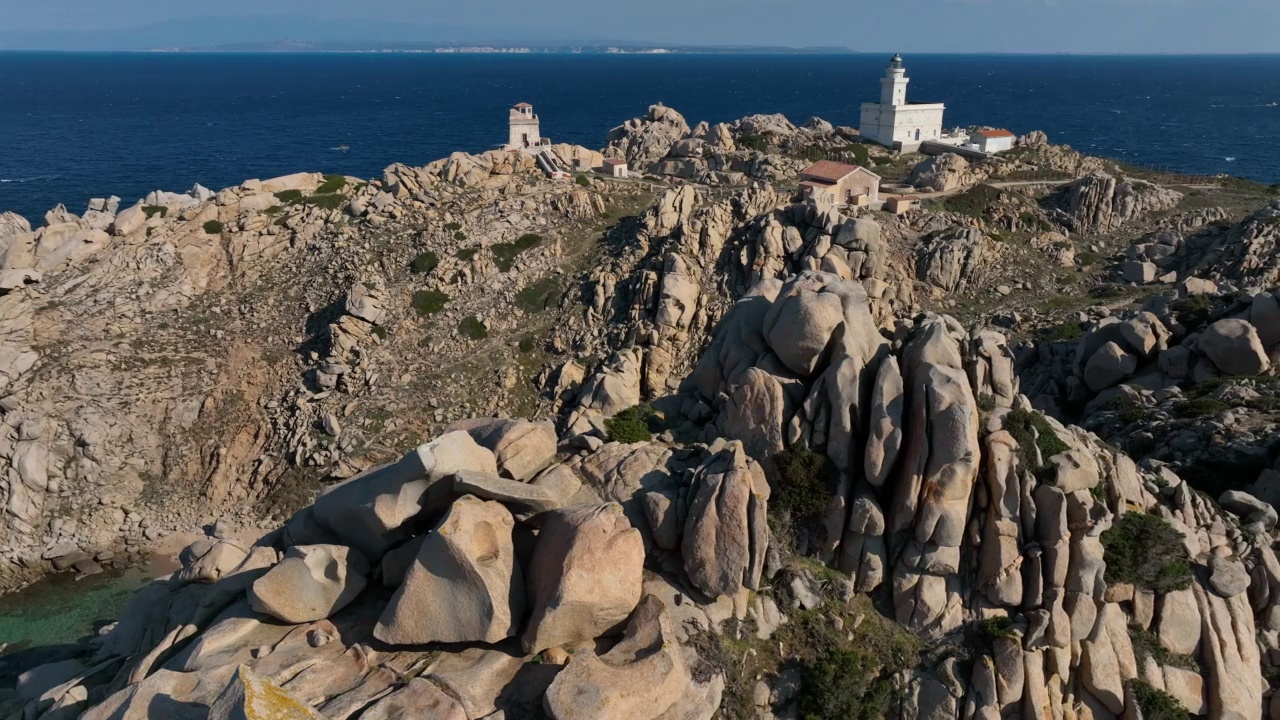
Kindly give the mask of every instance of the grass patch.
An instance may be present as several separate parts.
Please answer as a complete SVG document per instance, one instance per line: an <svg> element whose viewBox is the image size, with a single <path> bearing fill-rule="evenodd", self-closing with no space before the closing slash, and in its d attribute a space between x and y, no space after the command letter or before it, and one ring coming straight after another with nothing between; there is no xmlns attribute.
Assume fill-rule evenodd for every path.
<svg viewBox="0 0 1280 720"><path fill-rule="evenodd" d="M589 188L591 185L590 179L585 175L580 174L576 176L575 181L576 184L585 188Z"/></svg>
<svg viewBox="0 0 1280 720"><path fill-rule="evenodd" d="M1041 333L1041 339L1046 342L1065 342L1077 340L1084 335L1084 328L1082 324L1078 322L1068 321L1044 330Z"/></svg>
<svg viewBox="0 0 1280 720"><path fill-rule="evenodd" d="M436 314L442 311L451 298L443 292L432 290L421 290L414 293L412 297L412 306L419 316L424 316Z"/></svg>
<svg viewBox="0 0 1280 720"><path fill-rule="evenodd" d="M346 195L336 194L317 194L307 198L304 203L312 206L327 210L336 210L341 208L347 201Z"/></svg>
<svg viewBox="0 0 1280 720"><path fill-rule="evenodd" d="M149 220L158 215L159 217L163 218L167 216L168 208L164 206L148 205L142 207L142 209L148 220Z"/></svg>
<svg viewBox="0 0 1280 720"><path fill-rule="evenodd" d="M322 184L316 189L315 194L319 195L336 193L346 187L347 181L345 177L340 175L325 175Z"/></svg>
<svg viewBox="0 0 1280 720"><path fill-rule="evenodd" d="M551 305L560 288L557 278L552 276L541 279L517 293L515 300L518 307L529 313L537 313L541 312Z"/></svg>
<svg viewBox="0 0 1280 720"><path fill-rule="evenodd" d="M470 262L476 257L479 251L479 248L471 247L473 248L466 248L460 249L455 252L455 257L465 262Z"/></svg>
<svg viewBox="0 0 1280 720"><path fill-rule="evenodd" d="M505 273L513 267L515 259L522 253L541 245L543 238L536 234L525 234L512 243L499 243L491 247L497 267Z"/></svg>
<svg viewBox="0 0 1280 720"><path fill-rule="evenodd" d="M613 417L605 421L610 441L622 443L648 442L652 440L653 427L658 424L656 413L651 406L643 404L623 410Z"/></svg>
<svg viewBox="0 0 1280 720"><path fill-rule="evenodd" d="M1105 577L1109 584L1128 583L1161 594L1190 587L1192 572L1181 535L1171 524L1159 517L1139 512L1128 512L1118 517L1112 527L1100 536L1106 562Z"/></svg>
<svg viewBox="0 0 1280 720"><path fill-rule="evenodd" d="M1145 720L1189 720L1190 715L1176 698L1167 692L1158 689L1143 680L1136 678L1129 680L1126 684Z"/></svg>
<svg viewBox="0 0 1280 720"><path fill-rule="evenodd" d="M1199 397L1175 403L1173 410L1178 417L1190 419L1191 418L1212 417L1233 407L1220 399L1208 397Z"/></svg>
<svg viewBox="0 0 1280 720"><path fill-rule="evenodd" d="M1016 409L1009 412L1003 419L1003 427L1015 438L1019 446L1018 452L1021 465L1040 476L1053 467L1049 461L1051 457L1069 449L1066 443L1062 441L1044 415L1038 412ZM1036 448L1043 462L1037 462Z"/></svg>
<svg viewBox="0 0 1280 720"><path fill-rule="evenodd" d="M425 274L435 269L439 263L439 259L436 253L431 251L425 251L414 257L410 264L410 271L414 274Z"/></svg>
<svg viewBox="0 0 1280 720"><path fill-rule="evenodd" d="M518 348L521 353L527 354L533 352L537 346L536 342L532 336L526 336L521 338L518 344Z"/></svg>
<svg viewBox="0 0 1280 720"><path fill-rule="evenodd" d="M981 219L1000 196L1000 191L996 188L986 184L980 184L962 193L948 197L943 203L944 209L971 217Z"/></svg>
<svg viewBox="0 0 1280 720"><path fill-rule="evenodd" d="M291 189L274 193L274 197L283 204L294 204L300 202L303 198L303 193L299 190Z"/></svg>
<svg viewBox="0 0 1280 720"><path fill-rule="evenodd" d="M202 227L205 233L209 235L220 235L223 231L223 224L217 220L211 220L204 223Z"/></svg>
<svg viewBox="0 0 1280 720"><path fill-rule="evenodd" d="M460 322L458 329L460 334L472 340L481 340L488 337L488 333L487 329L481 321L474 316L469 316Z"/></svg>

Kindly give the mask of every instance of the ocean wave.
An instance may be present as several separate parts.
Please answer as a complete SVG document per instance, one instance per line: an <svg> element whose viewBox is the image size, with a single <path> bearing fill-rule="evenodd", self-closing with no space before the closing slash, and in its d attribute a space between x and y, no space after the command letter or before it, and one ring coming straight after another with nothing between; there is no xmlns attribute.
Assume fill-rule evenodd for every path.
<svg viewBox="0 0 1280 720"><path fill-rule="evenodd" d="M53 175L49 175L47 176L35 176L23 178L0 178L0 183L26 183L46 181L56 180L61 178L61 176Z"/></svg>

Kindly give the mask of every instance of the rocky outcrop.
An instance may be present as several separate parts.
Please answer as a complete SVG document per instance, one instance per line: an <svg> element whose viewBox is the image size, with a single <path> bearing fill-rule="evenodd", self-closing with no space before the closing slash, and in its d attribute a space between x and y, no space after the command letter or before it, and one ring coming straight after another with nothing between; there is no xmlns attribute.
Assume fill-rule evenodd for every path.
<svg viewBox="0 0 1280 720"><path fill-rule="evenodd" d="M1108 232L1118 229L1124 225L1154 212L1171 209L1182 199L1181 193L1138 180L1120 178L1104 173L1095 173L1082 178L1067 189L1063 201L1064 207L1073 228L1079 232Z"/></svg>
<svg viewBox="0 0 1280 720"><path fill-rule="evenodd" d="M926 159L914 166L904 182L924 192L950 192L973 185L985 179L986 173L974 172L969 162L959 155L952 153L946 153Z"/></svg>
<svg viewBox="0 0 1280 720"><path fill-rule="evenodd" d="M647 171L653 164L665 157L675 144L689 135L690 128L682 115L670 108L658 104L650 107L646 117L633 119L609 132L604 155L626 160L629 166L641 172Z"/></svg>
<svg viewBox="0 0 1280 720"><path fill-rule="evenodd" d="M429 643L496 642L516 635L526 606L523 574L516 560L513 541L514 519L501 503L481 501L471 496L464 496L455 502L441 521L426 537L406 575L375 629L375 638L394 645L421 645Z"/></svg>

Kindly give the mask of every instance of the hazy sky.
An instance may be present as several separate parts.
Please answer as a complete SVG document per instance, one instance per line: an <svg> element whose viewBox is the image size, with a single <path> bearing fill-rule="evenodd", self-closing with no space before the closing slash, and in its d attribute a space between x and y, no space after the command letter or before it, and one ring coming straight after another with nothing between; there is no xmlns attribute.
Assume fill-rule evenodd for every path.
<svg viewBox="0 0 1280 720"><path fill-rule="evenodd" d="M214 15L235 18L269 14L289 17L254 17L245 22L255 26L252 40L273 32L280 39L308 39L309 22L361 19L350 32L363 35L399 25L402 31L445 26L493 33L493 39L616 41L718 45L835 46L873 52L1280 52L1280 0L879 0L543 0L344 0L222 0L214 4L150 0L0 0L0 31L27 32L35 30L115 32ZM182 31L199 35L203 24L211 44L237 41L225 36L226 24L197 22ZM343 39L362 40L387 39L357 36ZM427 40L446 40L450 37L423 37Z"/></svg>

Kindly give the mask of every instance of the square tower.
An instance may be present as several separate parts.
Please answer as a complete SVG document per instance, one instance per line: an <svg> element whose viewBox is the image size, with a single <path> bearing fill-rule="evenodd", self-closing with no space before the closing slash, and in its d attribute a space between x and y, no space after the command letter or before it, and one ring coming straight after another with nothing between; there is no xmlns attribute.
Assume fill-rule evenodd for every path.
<svg viewBox="0 0 1280 720"><path fill-rule="evenodd" d="M533 107L527 103L519 103L509 110L509 138L507 148L515 150L530 149L542 144L542 139L540 135L540 125L538 116L533 112Z"/></svg>

